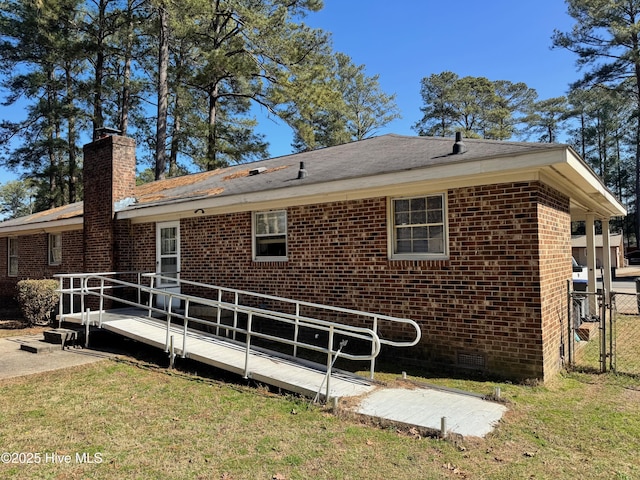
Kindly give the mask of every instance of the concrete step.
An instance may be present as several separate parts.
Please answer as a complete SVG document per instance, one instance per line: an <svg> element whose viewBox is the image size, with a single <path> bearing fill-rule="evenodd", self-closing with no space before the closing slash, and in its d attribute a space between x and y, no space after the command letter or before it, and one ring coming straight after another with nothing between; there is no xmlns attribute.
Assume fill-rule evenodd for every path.
<svg viewBox="0 0 640 480"><path fill-rule="evenodd" d="M73 345L77 342L78 336L78 332L77 330L62 328L55 328L44 332L44 341L49 343L56 344L61 344L65 346L69 346Z"/></svg>
<svg viewBox="0 0 640 480"><path fill-rule="evenodd" d="M41 341L24 342L20 344L20 349L25 351L37 354L42 353L50 353L55 350L60 350L60 345L50 343L40 340Z"/></svg>
<svg viewBox="0 0 640 480"><path fill-rule="evenodd" d="M63 348L79 347L79 332L73 329L59 328L44 331L44 339L24 342L21 343L20 349L26 351L33 353L49 353L55 350L59 350Z"/></svg>

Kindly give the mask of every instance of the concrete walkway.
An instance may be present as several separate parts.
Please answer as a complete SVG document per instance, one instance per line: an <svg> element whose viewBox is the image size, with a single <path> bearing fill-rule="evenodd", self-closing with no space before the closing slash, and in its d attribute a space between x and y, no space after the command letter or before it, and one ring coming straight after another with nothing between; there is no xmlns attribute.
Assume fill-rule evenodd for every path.
<svg viewBox="0 0 640 480"><path fill-rule="evenodd" d="M363 396L360 391L352 393L358 398L358 403L349 407L351 411L364 415L410 426L415 426L434 431L441 431L441 418L445 416L446 432L466 436L483 437L492 431L506 411L506 407L499 403L485 400L476 395L434 388L411 385L406 388L399 387L371 386ZM62 350L57 346L49 352L34 354L20 349L20 343L41 343L42 335L0 338L0 380L71 367L101 361L118 355L92 349L72 348ZM348 398L349 394L343 393L342 398ZM270 383L266 380L262 379L263 383Z"/></svg>
<svg viewBox="0 0 640 480"><path fill-rule="evenodd" d="M115 354L89 349L82 349L78 348L62 350L59 347L47 353L34 354L20 349L21 343L36 343L42 340L42 335L29 335L4 338L0 339L0 379L6 379L44 372L97 362L115 356Z"/></svg>
<svg viewBox="0 0 640 480"><path fill-rule="evenodd" d="M464 436L484 437L492 431L507 410L506 406L496 402L486 400L478 396L461 392L449 391L425 386L412 388L381 388L366 396L355 409L357 413L373 417L425 428L429 430L441 431L444 419L445 432L458 434Z"/></svg>

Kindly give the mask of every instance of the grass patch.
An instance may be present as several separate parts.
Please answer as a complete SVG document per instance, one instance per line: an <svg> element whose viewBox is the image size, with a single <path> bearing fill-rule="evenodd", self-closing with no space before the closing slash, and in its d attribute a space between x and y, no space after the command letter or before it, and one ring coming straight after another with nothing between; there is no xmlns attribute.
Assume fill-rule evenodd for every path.
<svg viewBox="0 0 640 480"><path fill-rule="evenodd" d="M0 381L0 451L40 454L40 464L0 463L0 478L87 479L299 479L439 479L443 478L492 479L534 478L539 479L640 479L637 453L640 446L640 375L595 374L588 371L564 372L546 384L520 385L476 379L410 375L409 379L488 395L499 385L509 410L496 430L484 439L453 439L449 441L423 437L391 427L377 428L350 415L336 416L300 397L276 394L205 366L184 362L182 366L193 373L164 369L167 357L134 344L135 356L25 377ZM379 365L387 372L377 374L376 379L393 383L401 373L390 366ZM640 352L637 348L624 353L631 363L640 360ZM0 326L0 336L29 332ZM620 322L620 327L636 328L638 316Z"/></svg>
<svg viewBox="0 0 640 480"><path fill-rule="evenodd" d="M505 479L522 478L620 478L640 478L637 456L640 434L640 380L626 376L564 373L545 386L526 386L492 382L413 377L413 379L486 394L499 385L510 410L496 430L485 439L465 439L454 442L419 437L390 428L376 428L351 418L339 418L299 397L276 395L264 389L163 369L141 361L109 360L101 363L3 381L0 402L0 443L3 451L71 455L72 463L0 464L1 478L110 479L176 479L280 479L477 478ZM75 454L91 459L99 458L102 463L78 463ZM395 379L396 374L390 373L380 378Z"/></svg>

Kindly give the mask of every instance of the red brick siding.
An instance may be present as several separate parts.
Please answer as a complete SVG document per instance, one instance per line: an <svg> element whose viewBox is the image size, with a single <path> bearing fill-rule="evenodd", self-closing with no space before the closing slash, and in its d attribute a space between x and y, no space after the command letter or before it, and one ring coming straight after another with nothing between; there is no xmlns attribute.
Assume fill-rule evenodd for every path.
<svg viewBox="0 0 640 480"><path fill-rule="evenodd" d="M146 272L156 272L155 264L156 260L156 244L155 240L156 230L155 223L149 224L139 224L131 225L129 229L130 233L129 240L129 244L125 247L129 253L127 259L128 264L119 265L119 270Z"/></svg>
<svg viewBox="0 0 640 480"><path fill-rule="evenodd" d="M15 296L15 284L22 279L36 279L51 278L56 274L60 273L79 272L83 271L83 246L82 241L83 237L81 230L62 232L62 262L58 265L48 265L48 233L42 233L31 235L18 236L18 275L14 277L8 277L8 254L7 250L8 238L0 238L0 297L11 298Z"/></svg>
<svg viewBox="0 0 640 480"><path fill-rule="evenodd" d="M543 378L545 367L556 371L558 332L552 325L551 311L562 302L562 293L547 285L542 290L538 266L544 261L543 276L556 286L571 276L568 255L568 200L537 181L455 189L448 191L449 259L428 261L390 261L387 257L387 199L381 198L288 208L288 262L253 262L251 258L251 213L243 213L186 219L181 222L181 269L183 278L334 305L413 318L421 324L424 338L420 346L412 349L412 354L428 362L456 365L461 354L486 362L487 371L510 377ZM544 216L540 233L537 224L540 216ZM550 347L543 346L543 334ZM557 257L552 252L562 251Z"/></svg>
<svg viewBox="0 0 640 480"><path fill-rule="evenodd" d="M566 281L571 278L569 199L538 181L451 189L447 193L449 258L442 260L418 261L396 261L387 259L387 199L383 197L288 208L288 262L254 262L251 257L251 212L192 218L181 220L181 278L333 305L412 318L420 323L424 339L417 348L393 351L393 355L408 355L426 363L458 366L462 357L483 362L487 372L514 378L546 378L558 369L561 326L559 320L566 310ZM63 265L53 268L46 266L46 234L20 238L20 278L37 271L44 275L72 271L123 270L155 271L155 223L131 224L127 221L112 222L111 204L99 195L102 183L89 187L94 189L89 224L85 224L86 259L91 260L83 267L81 259L83 233L79 231L63 234ZM7 240L0 243L0 280L7 275ZM384 335L404 335L383 326ZM84 178L102 174L95 170ZM21 260L32 257L36 260L31 263Z"/></svg>
<svg viewBox="0 0 640 480"><path fill-rule="evenodd" d="M561 339L567 328L567 280L572 277L571 262L571 243L570 228L571 220L566 198L550 188L543 188L541 192L538 210L539 226L541 289L544 373L546 379L561 367Z"/></svg>
<svg viewBox="0 0 640 480"><path fill-rule="evenodd" d="M115 236L113 223L114 203L128 197L133 197L135 190L135 143L133 139L114 136L109 136L84 146L84 220L85 266L87 271L98 272L115 270L116 260L114 253Z"/></svg>

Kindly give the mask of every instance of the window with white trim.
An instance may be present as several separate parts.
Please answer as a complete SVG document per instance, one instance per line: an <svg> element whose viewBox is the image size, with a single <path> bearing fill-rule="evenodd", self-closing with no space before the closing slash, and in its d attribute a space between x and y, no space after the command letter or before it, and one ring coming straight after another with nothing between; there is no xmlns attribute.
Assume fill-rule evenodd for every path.
<svg viewBox="0 0 640 480"><path fill-rule="evenodd" d="M287 260L287 217L285 209L278 211L254 212L253 216L254 260Z"/></svg>
<svg viewBox="0 0 640 480"><path fill-rule="evenodd" d="M391 235L392 239L391 258L398 259L443 258L448 254L447 242L446 205L446 198L444 194L391 199Z"/></svg>
<svg viewBox="0 0 640 480"><path fill-rule="evenodd" d="M61 232L56 234L49 234L48 239L48 261L49 265L60 265L62 261L62 236Z"/></svg>
<svg viewBox="0 0 640 480"><path fill-rule="evenodd" d="M10 237L7 239L8 253L8 276L18 276L18 238L14 237Z"/></svg>

